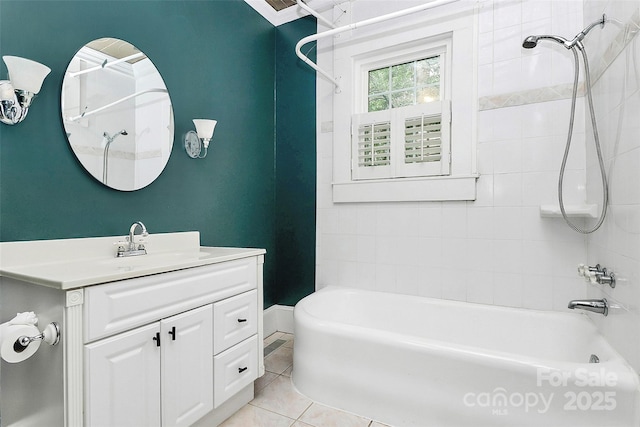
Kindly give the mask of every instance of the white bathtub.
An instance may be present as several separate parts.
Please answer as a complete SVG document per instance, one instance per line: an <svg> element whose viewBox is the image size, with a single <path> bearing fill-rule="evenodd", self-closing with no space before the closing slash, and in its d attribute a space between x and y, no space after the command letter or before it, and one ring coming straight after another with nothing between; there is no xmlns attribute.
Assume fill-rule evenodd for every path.
<svg viewBox="0 0 640 427"><path fill-rule="evenodd" d="M341 288L327 288L302 299L294 309L295 331L293 383L300 392L316 401L396 426L478 427L495 426L594 427L640 427L640 394L638 376L598 333L585 314L535 311ZM592 353L597 355L601 363L588 363Z"/></svg>

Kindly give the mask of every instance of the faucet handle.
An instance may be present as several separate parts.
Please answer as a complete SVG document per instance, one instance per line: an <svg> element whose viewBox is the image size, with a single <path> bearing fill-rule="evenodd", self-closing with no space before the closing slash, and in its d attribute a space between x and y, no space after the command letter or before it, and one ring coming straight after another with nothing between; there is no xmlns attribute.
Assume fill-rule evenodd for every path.
<svg viewBox="0 0 640 427"><path fill-rule="evenodd" d="M584 277L586 282L591 280L592 275L598 275L603 273L603 269L599 263L594 266L589 266L582 263L578 265L578 273L580 277Z"/></svg>
<svg viewBox="0 0 640 427"><path fill-rule="evenodd" d="M577 265L579 266L578 267L577 270L580 277L585 277L587 272L589 271L587 266L585 264L581 263Z"/></svg>
<svg viewBox="0 0 640 427"><path fill-rule="evenodd" d="M598 277L599 273L591 271L585 274L585 280L591 283L592 284L598 284Z"/></svg>

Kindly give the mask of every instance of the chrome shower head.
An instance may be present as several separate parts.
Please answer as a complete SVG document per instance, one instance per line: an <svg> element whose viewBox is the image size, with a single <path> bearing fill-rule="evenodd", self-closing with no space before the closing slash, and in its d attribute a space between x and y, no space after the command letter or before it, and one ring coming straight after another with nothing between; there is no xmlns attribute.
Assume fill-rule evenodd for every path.
<svg viewBox="0 0 640 427"><path fill-rule="evenodd" d="M113 134L115 135L111 136L105 131L103 134L103 137L106 138L108 143L110 144L116 138L121 135L128 135L128 132L124 129L123 129Z"/></svg>
<svg viewBox="0 0 640 427"><path fill-rule="evenodd" d="M535 48L540 40L552 40L564 46L565 48L570 49L577 46L581 51L584 47L581 42L590 30L599 25L604 26L606 21L606 15L602 15L602 18L590 24L579 33L570 41L560 36L550 35L531 35L525 38L522 44L522 47L528 49Z"/></svg>
<svg viewBox="0 0 640 427"><path fill-rule="evenodd" d="M535 48L537 45L539 38L538 36L531 35L527 37L526 37L522 44L522 47L528 49Z"/></svg>
<svg viewBox="0 0 640 427"><path fill-rule="evenodd" d="M535 48L540 40L551 40L564 46L569 49L571 47L567 46L568 41L564 38L559 36L547 35L530 35L524 39L523 44L522 42L522 47L528 49Z"/></svg>

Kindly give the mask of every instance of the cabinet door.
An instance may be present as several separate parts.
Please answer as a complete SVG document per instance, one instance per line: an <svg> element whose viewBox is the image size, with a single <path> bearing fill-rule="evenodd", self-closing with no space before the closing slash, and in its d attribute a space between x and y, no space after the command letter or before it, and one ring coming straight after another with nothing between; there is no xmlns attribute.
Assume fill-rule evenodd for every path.
<svg viewBox="0 0 640 427"><path fill-rule="evenodd" d="M87 427L112 426L126 427L160 426L160 347L157 347L156 333L160 332L160 324L156 323L117 335L85 346L85 418Z"/></svg>
<svg viewBox="0 0 640 427"><path fill-rule="evenodd" d="M162 373L161 377L163 394L162 403L162 425L166 427L171 426L188 426L212 410L213 406L213 312L212 304L165 319L161 321L162 351Z"/></svg>

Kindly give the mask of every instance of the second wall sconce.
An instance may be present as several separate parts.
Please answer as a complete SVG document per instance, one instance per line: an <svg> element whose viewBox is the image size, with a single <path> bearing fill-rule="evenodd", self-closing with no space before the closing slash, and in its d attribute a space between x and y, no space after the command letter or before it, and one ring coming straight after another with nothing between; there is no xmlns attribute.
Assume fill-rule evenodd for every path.
<svg viewBox="0 0 640 427"><path fill-rule="evenodd" d="M190 131L186 133L184 139L185 149L188 155L192 158L202 158L206 157L209 144L212 138L217 121L216 120L202 119L193 119L193 122L196 128L196 131ZM204 151L204 155L200 154Z"/></svg>
<svg viewBox="0 0 640 427"><path fill-rule="evenodd" d="M0 121L6 124L13 125L19 123L26 117L29 108L37 93L39 93L45 78L52 70L48 67L32 60L14 56L3 56L3 60L7 67L9 74L9 80L0 80Z"/></svg>

